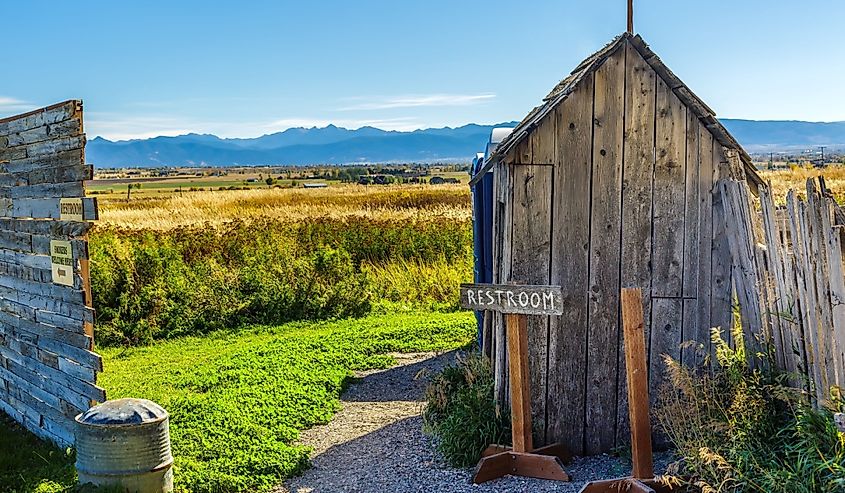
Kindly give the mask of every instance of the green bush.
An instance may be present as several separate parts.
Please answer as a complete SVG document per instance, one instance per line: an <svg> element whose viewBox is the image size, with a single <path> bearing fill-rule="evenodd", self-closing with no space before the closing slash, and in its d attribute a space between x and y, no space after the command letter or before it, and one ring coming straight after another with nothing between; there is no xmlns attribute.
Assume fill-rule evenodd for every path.
<svg viewBox="0 0 845 493"><path fill-rule="evenodd" d="M454 276L442 276L452 264L461 266L457 272L468 273L470 236L465 222L448 220L390 222L366 218L343 220L322 218L296 223L270 220L236 221L217 227L205 225L160 231L100 227L90 237L91 273L99 344L147 344L154 340L201 333L253 324L276 324L296 320L317 320L363 316L370 312L374 290L377 296L390 289L392 302L407 302L412 306L455 305L458 286ZM395 262L407 262L419 267L418 271L433 274L403 281L417 283L448 279L443 287L395 289Z"/></svg>
<svg viewBox="0 0 845 493"><path fill-rule="evenodd" d="M750 369L746 361L741 328L732 333L736 349L731 349L714 329L713 341L716 345L718 366L713 372L696 372L666 358L671 384L661 392L655 413L664 431L683 459L682 476L690 478L689 484L704 492L784 492L830 493L845 491L845 436L835 428L830 410L814 408L803 393L788 386L789 375L770 370Z"/></svg>
<svg viewBox="0 0 845 493"><path fill-rule="evenodd" d="M503 410L497 413L494 395L494 383L489 360L475 353L471 353L463 357L459 357L456 365L446 367L439 375L435 376L426 391L427 406L424 413L425 429L434 437L437 448L450 464L456 467L467 467L477 463L483 450L490 444L511 444L511 429L509 413Z"/></svg>

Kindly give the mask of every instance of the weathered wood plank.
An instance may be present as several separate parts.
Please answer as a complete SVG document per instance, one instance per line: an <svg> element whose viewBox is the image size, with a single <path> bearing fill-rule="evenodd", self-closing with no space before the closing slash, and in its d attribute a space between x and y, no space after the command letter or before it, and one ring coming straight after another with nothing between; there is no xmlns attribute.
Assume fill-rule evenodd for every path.
<svg viewBox="0 0 845 493"><path fill-rule="evenodd" d="M15 218L52 219L61 220L60 198L24 198L18 199L0 198L0 217ZM88 221L98 220L98 215L97 202L96 198L88 197L82 198L83 208L83 220Z"/></svg>
<svg viewBox="0 0 845 493"><path fill-rule="evenodd" d="M719 328L722 332L722 337L730 344L733 325L731 271L731 256L726 225L725 202L719 189L715 188L712 197L712 229L713 233L711 253L711 267L710 326ZM730 179L726 170L727 162L723 155L721 147L716 140L712 138L713 148L711 154L713 158L713 166L716 179L714 186L719 187L722 181Z"/></svg>
<svg viewBox="0 0 845 493"><path fill-rule="evenodd" d="M833 336L838 379L837 385L845 389L845 349L845 271L843 264L841 233L844 226L832 226L828 223L826 231L830 274L829 280L830 284L830 298L833 322ZM831 198L824 198L830 208L833 204Z"/></svg>
<svg viewBox="0 0 845 493"><path fill-rule="evenodd" d="M654 165L654 141L656 74L635 49L629 45L626 50L626 74L625 121L622 208L621 261L620 279L622 287L642 289L645 340L649 341L651 305L651 290L652 204ZM616 439L617 445L627 443L630 438L628 405L627 382L621 378L619 382ZM618 363L620 376L625 373L624 339L619 349Z"/></svg>
<svg viewBox="0 0 845 493"><path fill-rule="evenodd" d="M763 361L757 356L762 349L759 332L763 326L760 303L759 275L754 251L755 243L751 226L743 209L748 201L743 194L745 183L730 179L722 181L720 185L725 211L726 225L733 268L733 278L740 309L740 319L742 324L747 357L753 366L759 365Z"/></svg>
<svg viewBox="0 0 845 493"><path fill-rule="evenodd" d="M78 119L73 118L54 123L48 124L24 130L7 136L7 146L12 147L31 144L51 140L65 136L75 136L81 134L81 128L82 122Z"/></svg>
<svg viewBox="0 0 845 493"><path fill-rule="evenodd" d="M564 286L564 315L550 319L548 397L547 403L548 419L548 440L562 443L576 455L584 452L585 382L583 371L586 366L587 318L587 301L589 281L590 209L590 197L585 192L590 186L592 154L591 149L593 126L593 105L594 83L591 75L583 80L569 97L555 111L556 125L559 133L558 148L554 179L553 214L554 220L551 254L552 261L550 283Z"/></svg>
<svg viewBox="0 0 845 493"><path fill-rule="evenodd" d="M615 445L617 413L618 380L616 371L620 341L619 321L620 251L623 140L623 126L625 69L624 52L620 51L606 60L595 73L595 83L590 235L590 276L588 305L589 329L587 353L586 452L592 454L611 449Z"/></svg>
<svg viewBox="0 0 845 493"><path fill-rule="evenodd" d="M809 233L810 249L812 253L811 262L814 272L816 299L816 313L818 317L817 334L816 340L820 356L824 361L823 368L826 372L823 376L824 390L824 398L828 397L830 387L836 383L836 367L833 355L830 334L833 323L831 311L829 290L830 286L829 277L828 259L823 241L823 229L822 216L820 204L821 198L816 189L814 179L807 179L807 210Z"/></svg>
<svg viewBox="0 0 845 493"><path fill-rule="evenodd" d="M0 160L0 172L4 173L8 173L15 177L20 177L27 180L30 176L37 176L38 173L48 174L52 170L67 168L86 168L84 160L84 150L80 148L49 155L30 158L22 157L9 162L4 163Z"/></svg>
<svg viewBox="0 0 845 493"><path fill-rule="evenodd" d="M11 134L24 131L46 125L55 124L74 117L78 115L82 108L81 102L77 100L71 100L23 114L0 119L0 136L7 136Z"/></svg>
<svg viewBox="0 0 845 493"><path fill-rule="evenodd" d="M657 83L656 121L656 156L654 177L652 266L653 270L652 295L658 297L680 297L682 293L684 221L684 205L685 173L684 168L685 154L684 149L686 122L686 109L677 97L659 77Z"/></svg>
<svg viewBox="0 0 845 493"><path fill-rule="evenodd" d="M697 116L692 112L688 112L686 124L685 175L684 223L685 227L683 236L682 293L685 298L698 298L699 254L699 235L701 227L700 218L701 203L699 196L701 189L701 182L704 178L700 174L700 126ZM698 335L685 330L685 336L697 340ZM686 362L684 358L682 353L682 363ZM693 357L692 353L686 356Z"/></svg>
<svg viewBox="0 0 845 493"><path fill-rule="evenodd" d="M811 388L811 392L817 399L823 399L822 373L817 351L816 334L815 298L813 294L809 257L810 253L807 242L805 204L796 200L794 191L790 190L787 194L787 209L790 220L789 224L793 250L795 257L795 272L799 298L799 312L808 376Z"/></svg>
<svg viewBox="0 0 845 493"><path fill-rule="evenodd" d="M682 319L684 312L682 298L660 298L652 297L652 335L650 343L649 372L650 388L656 390L661 388L667 380L667 375L664 357L668 356L677 361L680 354ZM658 392L651 392L651 404L654 405Z"/></svg>
<svg viewBox="0 0 845 493"><path fill-rule="evenodd" d="M711 353L711 308L712 280L713 218L713 194L716 175L713 165L713 137L699 121L699 208L699 228L698 287L697 294L698 306L697 335L695 339L700 343L704 353L696 355L695 365L701 364L702 359Z"/></svg>
<svg viewBox="0 0 845 493"><path fill-rule="evenodd" d="M48 156L67 151L84 148L86 141L84 135L63 137L51 140L29 144L10 149L10 150L21 149L25 150L27 158L38 158L44 156Z"/></svg>
<svg viewBox="0 0 845 493"><path fill-rule="evenodd" d="M73 181L62 183L44 183L32 185L23 185L0 187L0 197L13 199L37 198L39 199L53 197L65 198L72 197L82 197L86 194L82 181Z"/></svg>
<svg viewBox="0 0 845 493"><path fill-rule="evenodd" d="M511 281L521 284L549 284L549 261L551 230L551 207L553 168L545 166L516 165L512 167L514 191L513 198L513 225ZM544 317L529 317L527 327L532 395L532 419L535 426L534 441L539 445L545 444L545 420L546 408L545 395L547 368L548 319ZM526 139L515 148L515 153L510 158L523 163L530 163L537 159L544 163L555 154L554 141L555 121L548 118Z"/></svg>
<svg viewBox="0 0 845 493"><path fill-rule="evenodd" d="M4 276L0 275L0 287L13 289L40 296L51 297L57 300L75 304L84 304L85 300L84 293L80 290L69 287L43 282L38 282L21 279L9 276Z"/></svg>
<svg viewBox="0 0 845 493"><path fill-rule="evenodd" d="M499 247L501 260L495 274L494 282L506 282L510 279L511 265L511 253L513 190L510 166L498 165L495 172L499 186L497 193L498 199L496 221L498 232L501 236L502 240ZM494 364L495 371L494 378L494 389L497 405L503 407L508 401L508 380L506 340L506 331L503 314L495 314L496 332L495 338L496 342Z"/></svg>
<svg viewBox="0 0 845 493"><path fill-rule="evenodd" d="M20 219L0 218L0 230L9 232L24 233L43 236L61 240L75 239L84 237L93 226L91 222L66 221L52 220L43 220L36 221L24 219Z"/></svg>
<svg viewBox="0 0 845 493"><path fill-rule="evenodd" d="M9 300L16 301L24 305L37 309L56 313L87 322L93 322L93 309L80 302L76 303L63 301L47 296L29 293L12 288L4 287L0 286L0 297Z"/></svg>

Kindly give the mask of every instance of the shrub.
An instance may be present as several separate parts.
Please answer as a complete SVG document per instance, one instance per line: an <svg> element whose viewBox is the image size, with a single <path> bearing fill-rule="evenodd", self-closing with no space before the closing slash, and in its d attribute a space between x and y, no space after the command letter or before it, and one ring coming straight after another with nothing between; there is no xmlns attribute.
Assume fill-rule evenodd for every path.
<svg viewBox="0 0 845 493"><path fill-rule="evenodd" d="M92 282L95 308L98 314L98 341L103 344L146 344L156 339L198 334L255 323L274 324L295 320L315 320L363 316L371 310L367 276L357 270L348 251L317 242L304 249L294 240L257 224L238 223L222 228L181 228L167 232L133 231L114 228L99 229L91 238Z"/></svg>
<svg viewBox="0 0 845 493"><path fill-rule="evenodd" d="M427 406L424 413L425 431L434 436L437 448L449 463L456 467L464 467L477 464L483 450L490 444L511 444L511 429L509 413L503 410L497 411L494 396L494 382L489 360L476 353L471 353L457 359L456 365L446 367L439 375L435 376L426 391Z"/></svg>
<svg viewBox="0 0 845 493"><path fill-rule="evenodd" d="M736 349L731 349L714 329L713 338L717 351L717 368L711 373L697 373L666 357L671 383L660 394L656 414L662 428L683 459L684 474L690 477L690 485L707 492L839 492L845 490L845 437L835 429L830 410L813 408L803 393L787 386L789 376L772 370L750 369L746 362L741 328L733 332Z"/></svg>

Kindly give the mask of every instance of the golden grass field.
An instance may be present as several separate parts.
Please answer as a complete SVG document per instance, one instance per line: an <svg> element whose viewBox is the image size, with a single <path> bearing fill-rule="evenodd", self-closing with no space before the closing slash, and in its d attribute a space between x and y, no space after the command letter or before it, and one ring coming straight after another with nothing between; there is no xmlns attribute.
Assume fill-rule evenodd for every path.
<svg viewBox="0 0 845 493"><path fill-rule="evenodd" d="M470 221L471 217L469 188L466 184L430 186L423 185L362 186L351 184L338 184L324 189L282 188L254 188L247 190L206 190L156 196L139 194L127 201L119 196L100 197L100 222L105 224L140 229L146 228L160 230L205 223L217 225L236 219L267 218L293 222L316 217L344 218L357 217L368 217L386 220L423 220L427 217L445 217ZM845 196L845 166L831 166L824 169L797 167L785 170L759 172L765 181L770 182L777 202L783 203L788 190L793 189L802 196L805 192L807 179L824 175L827 185L841 201Z"/></svg>
<svg viewBox="0 0 845 493"><path fill-rule="evenodd" d="M807 179L821 176L825 178L826 185L834 194L841 205L845 196L845 166L836 165L820 169L809 167L794 167L786 170L768 171L761 171L760 174L764 180L770 183L775 201L783 204L788 190L793 189L802 196L806 194L806 185Z"/></svg>
<svg viewBox="0 0 845 493"><path fill-rule="evenodd" d="M443 217L470 220L471 216L468 186L459 185L404 185L373 187L354 185L343 185L323 189L273 188L227 191L199 191L159 198L141 198L133 200L102 200L100 204L100 222L117 226L163 230L202 223L219 224L236 219L266 218L293 221L316 217L344 218L351 217L373 217L385 220L423 220L427 217Z"/></svg>

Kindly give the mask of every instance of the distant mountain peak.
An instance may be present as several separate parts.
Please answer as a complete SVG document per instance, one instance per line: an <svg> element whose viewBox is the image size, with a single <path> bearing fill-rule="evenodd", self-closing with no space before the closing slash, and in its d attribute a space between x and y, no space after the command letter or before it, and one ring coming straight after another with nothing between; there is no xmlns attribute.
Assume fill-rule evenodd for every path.
<svg viewBox="0 0 845 493"><path fill-rule="evenodd" d="M492 127L514 126L519 122L513 121L494 125L471 123L462 126L421 129L412 131L388 131L367 125L353 130L331 124L321 127L296 127L254 138L222 138L208 133L190 133L185 135L114 142L97 136L88 142L86 154L88 161L98 167L134 167L187 166L199 162L213 166L248 165L297 165L383 162L468 161L486 146ZM725 126L750 153L807 148L818 145L845 147L845 122L759 121L739 119L721 119Z"/></svg>

